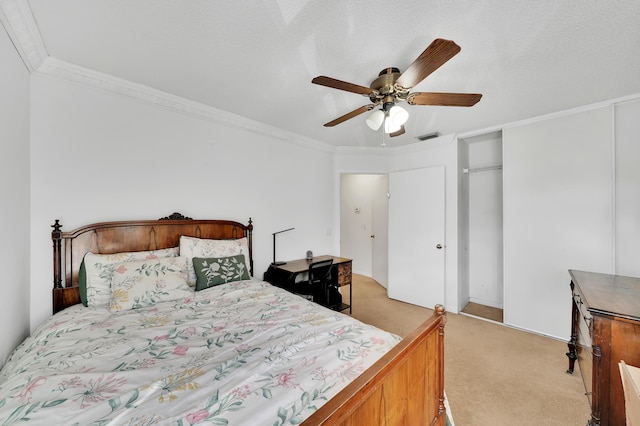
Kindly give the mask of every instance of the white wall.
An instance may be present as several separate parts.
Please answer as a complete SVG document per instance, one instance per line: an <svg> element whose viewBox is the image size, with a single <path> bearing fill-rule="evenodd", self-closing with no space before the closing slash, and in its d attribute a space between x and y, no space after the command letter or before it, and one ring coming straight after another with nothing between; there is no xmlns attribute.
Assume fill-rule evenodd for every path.
<svg viewBox="0 0 640 426"><path fill-rule="evenodd" d="M504 226L504 323L567 340L570 333L571 295L568 268L607 273L613 273L613 128L611 107L603 107L505 128L503 134Z"/></svg>
<svg viewBox="0 0 640 426"><path fill-rule="evenodd" d="M615 131L616 147L615 151L616 163L616 173L615 177L616 191L615 195L616 209L615 222L616 226L615 243L616 241L615 253L616 259L615 274L640 277L640 168L638 164L640 156L640 99L632 102L623 103L615 106Z"/></svg>
<svg viewBox="0 0 640 426"><path fill-rule="evenodd" d="M278 236L277 257L282 260L304 257L308 249L318 253L338 253L337 232L334 228L334 178L332 153L307 148L236 127L230 127L159 108L121 96L106 93L35 73L32 80L32 164L31 325L32 329L51 315L51 223L58 218L67 231L86 224L103 220L154 219L178 211L193 218L220 218L246 222L251 215L254 222L254 275L261 278L272 259L272 233L290 227L296 230Z"/></svg>
<svg viewBox="0 0 640 426"><path fill-rule="evenodd" d="M3 272L0 282L0 324L3 324L0 342L0 367L4 364L10 353L29 333L29 234L30 230L29 213L29 182L30 178L29 147L29 74L3 28L0 32L0 117L0 144L2 151L0 155L0 196L2 200L0 211L0 222L3 228L2 235L3 242L0 246L0 268ZM48 292L49 300L52 292Z"/></svg>

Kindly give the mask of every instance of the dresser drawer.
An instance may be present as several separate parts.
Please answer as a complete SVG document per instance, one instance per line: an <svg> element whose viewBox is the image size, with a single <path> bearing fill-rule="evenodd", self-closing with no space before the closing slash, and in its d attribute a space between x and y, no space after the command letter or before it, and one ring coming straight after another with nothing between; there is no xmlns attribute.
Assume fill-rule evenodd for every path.
<svg viewBox="0 0 640 426"><path fill-rule="evenodd" d="M338 286L350 285L352 280L352 262L350 261L348 262L344 262L339 264L337 269L338 269Z"/></svg>

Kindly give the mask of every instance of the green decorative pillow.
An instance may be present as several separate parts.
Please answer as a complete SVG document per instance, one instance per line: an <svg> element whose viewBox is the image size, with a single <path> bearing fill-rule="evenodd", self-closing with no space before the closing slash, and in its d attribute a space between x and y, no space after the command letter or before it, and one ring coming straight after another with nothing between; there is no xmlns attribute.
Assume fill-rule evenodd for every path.
<svg viewBox="0 0 640 426"><path fill-rule="evenodd" d="M188 281L190 286L194 286L196 281L196 276L193 266L192 259L196 257L205 258L220 258L244 254L245 258L246 271L250 271L250 258L247 238L215 240L211 239L202 239L194 237L181 236L179 244L180 252L180 256L187 257L189 272L189 276Z"/></svg>
<svg viewBox="0 0 640 426"><path fill-rule="evenodd" d="M82 304L86 307L88 306L87 293L87 280L85 263L84 258L80 265L79 274L78 281L79 279L79 291L80 297Z"/></svg>
<svg viewBox="0 0 640 426"><path fill-rule="evenodd" d="M90 306L87 302L87 269L84 265L84 257L80 266L80 270L78 273L78 285L80 292L80 300L84 306Z"/></svg>
<svg viewBox="0 0 640 426"><path fill-rule="evenodd" d="M250 279L249 273L246 266L244 254L218 258L204 258L194 257L193 262L196 278L196 292L213 286L231 282Z"/></svg>

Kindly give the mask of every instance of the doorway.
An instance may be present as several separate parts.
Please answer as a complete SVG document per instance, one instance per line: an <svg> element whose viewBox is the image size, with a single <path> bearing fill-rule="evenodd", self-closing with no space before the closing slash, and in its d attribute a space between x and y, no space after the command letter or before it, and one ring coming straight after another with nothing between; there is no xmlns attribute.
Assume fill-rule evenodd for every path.
<svg viewBox="0 0 640 426"><path fill-rule="evenodd" d="M362 275L372 278L386 288L388 280L388 176L384 174L340 174L340 256L353 259L353 272Z"/></svg>
<svg viewBox="0 0 640 426"><path fill-rule="evenodd" d="M445 167L441 165L394 172L388 174L340 174L340 242L341 256L353 259L353 272L372 278L388 290L389 297L416 305L432 308L437 304L444 304L445 286Z"/></svg>

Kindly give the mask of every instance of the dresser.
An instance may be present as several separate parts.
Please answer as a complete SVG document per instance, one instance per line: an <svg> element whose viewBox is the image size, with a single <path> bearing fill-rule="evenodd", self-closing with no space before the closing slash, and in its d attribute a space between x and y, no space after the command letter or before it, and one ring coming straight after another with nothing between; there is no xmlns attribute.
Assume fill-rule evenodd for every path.
<svg viewBox="0 0 640 426"><path fill-rule="evenodd" d="M568 270L571 277L572 303L571 337L568 343L569 373L573 373L576 360L578 362L591 408L591 417L586 425L607 425L616 426L625 424L624 394L618 364L621 359L631 366L640 366L640 278L636 278L574 270Z"/></svg>

